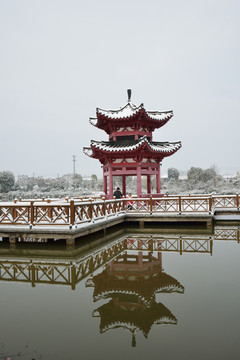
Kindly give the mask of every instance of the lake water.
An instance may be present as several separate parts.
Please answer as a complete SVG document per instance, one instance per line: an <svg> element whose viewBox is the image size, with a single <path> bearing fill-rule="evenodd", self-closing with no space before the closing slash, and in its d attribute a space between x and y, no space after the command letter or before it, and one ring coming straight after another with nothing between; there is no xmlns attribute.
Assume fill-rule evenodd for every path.
<svg viewBox="0 0 240 360"><path fill-rule="evenodd" d="M139 233L133 229L108 239L95 237L89 247L86 242L74 250L62 248L53 244L20 244L16 247L1 243L0 250L0 359L42 359L46 360L109 359L146 359L150 358L169 359L238 359L240 347L239 335L240 313L239 309L240 299L240 255L239 228L234 226L228 227L217 227L211 230L187 229L173 230L169 229L155 230L152 234L148 228L147 233Z"/></svg>

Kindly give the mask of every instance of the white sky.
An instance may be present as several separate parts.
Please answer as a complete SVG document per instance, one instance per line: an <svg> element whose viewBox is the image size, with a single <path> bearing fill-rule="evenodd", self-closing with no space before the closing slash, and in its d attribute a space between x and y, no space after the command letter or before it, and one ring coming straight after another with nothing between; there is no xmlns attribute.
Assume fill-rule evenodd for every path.
<svg viewBox="0 0 240 360"><path fill-rule="evenodd" d="M89 146L91 139L108 140L105 133L89 124L89 116L95 116L96 107L107 109L117 109L127 102L126 88L132 88L132 101L137 105L143 102L147 110L174 110L174 116L165 126L154 133L154 141L182 141L183 147L174 155L163 160L162 172L166 173L168 167L175 167L182 171L194 166L205 168L215 165L221 171L240 170L239 156L240 150L239 132L240 54L240 0L123 0L119 1L109 0L0 0L0 119L1 123L0 150L0 170L11 170L17 175L21 174L50 176L55 177L72 171L72 155L77 154L76 171L82 174L101 174L101 167L99 162L84 155L82 151L83 146Z"/></svg>

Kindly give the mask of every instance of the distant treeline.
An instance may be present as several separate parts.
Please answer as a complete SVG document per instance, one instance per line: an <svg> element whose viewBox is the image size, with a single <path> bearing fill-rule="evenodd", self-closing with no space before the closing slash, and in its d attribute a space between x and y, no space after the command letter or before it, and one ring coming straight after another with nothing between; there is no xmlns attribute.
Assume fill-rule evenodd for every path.
<svg viewBox="0 0 240 360"><path fill-rule="evenodd" d="M79 174L68 174L55 178L31 177L25 175L21 176L16 180L13 173L9 171L2 171L0 174L0 194L1 198L13 198L24 197L28 198L46 196L52 197L73 195L82 196L103 192L103 180L98 178L95 174L87 177ZM203 193L217 193L226 194L238 192L240 189L240 174L237 173L235 177L229 178L225 178L218 173L215 167L204 169L197 167L191 167L185 177L180 176L180 171L175 168L169 168L167 178L162 178L161 183L162 193L174 194ZM136 177L129 176L126 180L127 191L135 195L137 184ZM121 177L114 177L114 187L121 186ZM146 192L147 184L147 179L143 175L142 184L143 192ZM152 192L155 192L155 178L152 176Z"/></svg>
<svg viewBox="0 0 240 360"><path fill-rule="evenodd" d="M175 168L168 168L168 177L162 183L162 188L163 192L171 194L183 194L192 193L207 194L211 193L228 194L234 193L240 191L240 175L238 172L235 177L227 178L219 175L214 165L213 167L207 169L203 169L199 167L191 167L187 173L186 178L181 178L179 170Z"/></svg>

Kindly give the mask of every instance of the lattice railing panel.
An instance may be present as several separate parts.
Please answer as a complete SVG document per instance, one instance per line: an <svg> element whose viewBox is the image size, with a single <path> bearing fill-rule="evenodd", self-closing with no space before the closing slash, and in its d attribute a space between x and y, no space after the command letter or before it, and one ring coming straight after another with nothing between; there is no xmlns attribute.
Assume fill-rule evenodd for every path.
<svg viewBox="0 0 240 360"><path fill-rule="evenodd" d="M125 209L125 201L121 200L120 201L116 201L116 211L119 212L123 212Z"/></svg>
<svg viewBox="0 0 240 360"><path fill-rule="evenodd" d="M179 240L178 238L174 239L162 238L158 239L154 238L155 239L143 238L129 238L128 241L127 245L128 244L127 248L128 250L145 251L180 251Z"/></svg>
<svg viewBox="0 0 240 360"><path fill-rule="evenodd" d="M205 212L209 211L209 199L201 199L182 198L181 201L181 211L184 212Z"/></svg>
<svg viewBox="0 0 240 360"><path fill-rule="evenodd" d="M96 219L97 218L102 218L106 215L104 214L105 210L104 203L100 203L94 204L93 202L92 207L92 217Z"/></svg>
<svg viewBox="0 0 240 360"><path fill-rule="evenodd" d="M214 208L236 208L237 206L237 197L235 196L219 196L214 196L213 199L213 204Z"/></svg>
<svg viewBox="0 0 240 360"><path fill-rule="evenodd" d="M184 239L183 243L182 244L182 251L185 252L204 252L202 253L210 252L211 248L211 244L212 240L211 238L207 239Z"/></svg>
<svg viewBox="0 0 240 360"><path fill-rule="evenodd" d="M69 206L35 206L34 209L34 215L33 219L34 224L68 224L69 222Z"/></svg>
<svg viewBox="0 0 240 360"><path fill-rule="evenodd" d="M0 280L17 281L29 281L30 277L29 267L29 263L23 263L7 261L2 261L4 262L0 262Z"/></svg>
<svg viewBox="0 0 240 360"><path fill-rule="evenodd" d="M75 223L85 222L87 221L91 221L91 217L89 211L89 204L84 204L86 205L74 205L75 219Z"/></svg>
<svg viewBox="0 0 240 360"><path fill-rule="evenodd" d="M212 241L211 237L202 239L203 238L192 239L187 237L167 238L169 237L163 238L164 237L159 238L153 237L155 238L143 237L131 237L127 239L127 250L140 251L159 251L164 252L162 251L187 252L211 252L211 247Z"/></svg>
<svg viewBox="0 0 240 360"><path fill-rule="evenodd" d="M28 224L29 222L29 206L14 207L10 206L0 206L0 224Z"/></svg>
<svg viewBox="0 0 240 360"><path fill-rule="evenodd" d="M51 263L34 262L0 261L0 280L11 281L29 282L36 283L66 284L71 284L71 265L68 263L59 263L55 264Z"/></svg>
<svg viewBox="0 0 240 360"><path fill-rule="evenodd" d="M149 212L150 210L150 206L148 198L147 200L140 200L132 199L132 203L133 202L131 206L132 206L132 209L130 210L133 210L137 212Z"/></svg>
<svg viewBox="0 0 240 360"><path fill-rule="evenodd" d="M239 241L240 235L240 231L239 227L235 226L236 227L226 227L218 228L220 227L215 227L214 232L214 239L217 240L231 240L240 242Z"/></svg>
<svg viewBox="0 0 240 360"><path fill-rule="evenodd" d="M106 217L107 215L111 215L115 214L115 210L114 203L115 203L114 201L110 202L111 201L106 201Z"/></svg>
<svg viewBox="0 0 240 360"><path fill-rule="evenodd" d="M69 207L61 206L62 207L58 207L50 208L50 211L52 211L51 218L52 216L52 223L57 224L61 223L62 224L68 224L69 222Z"/></svg>
<svg viewBox="0 0 240 360"><path fill-rule="evenodd" d="M34 263L35 282L38 283L42 283L63 284L70 284L71 282L71 265L67 263L68 264L48 264Z"/></svg>
<svg viewBox="0 0 240 360"><path fill-rule="evenodd" d="M178 212L179 210L179 200L177 199L161 199L157 200L153 200L153 211L156 212Z"/></svg>

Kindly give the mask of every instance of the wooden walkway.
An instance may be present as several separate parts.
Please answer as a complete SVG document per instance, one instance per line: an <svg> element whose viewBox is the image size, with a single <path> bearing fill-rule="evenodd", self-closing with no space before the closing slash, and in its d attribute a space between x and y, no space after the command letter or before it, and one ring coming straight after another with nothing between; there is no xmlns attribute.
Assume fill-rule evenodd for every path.
<svg viewBox="0 0 240 360"><path fill-rule="evenodd" d="M74 243L73 239L83 236L102 230L106 231L107 228L126 222L137 222L143 228L146 223L183 223L187 224L191 223L211 225L213 220L232 221L240 221L239 200L239 194L233 195L220 195L214 196L210 195L194 196L170 196L158 198L138 198L113 200L95 199L53 199L55 200L36 199L31 201L25 200L4 203L0 203L0 237L8 237L14 243L16 238L36 237L61 239L66 239L67 243Z"/></svg>

